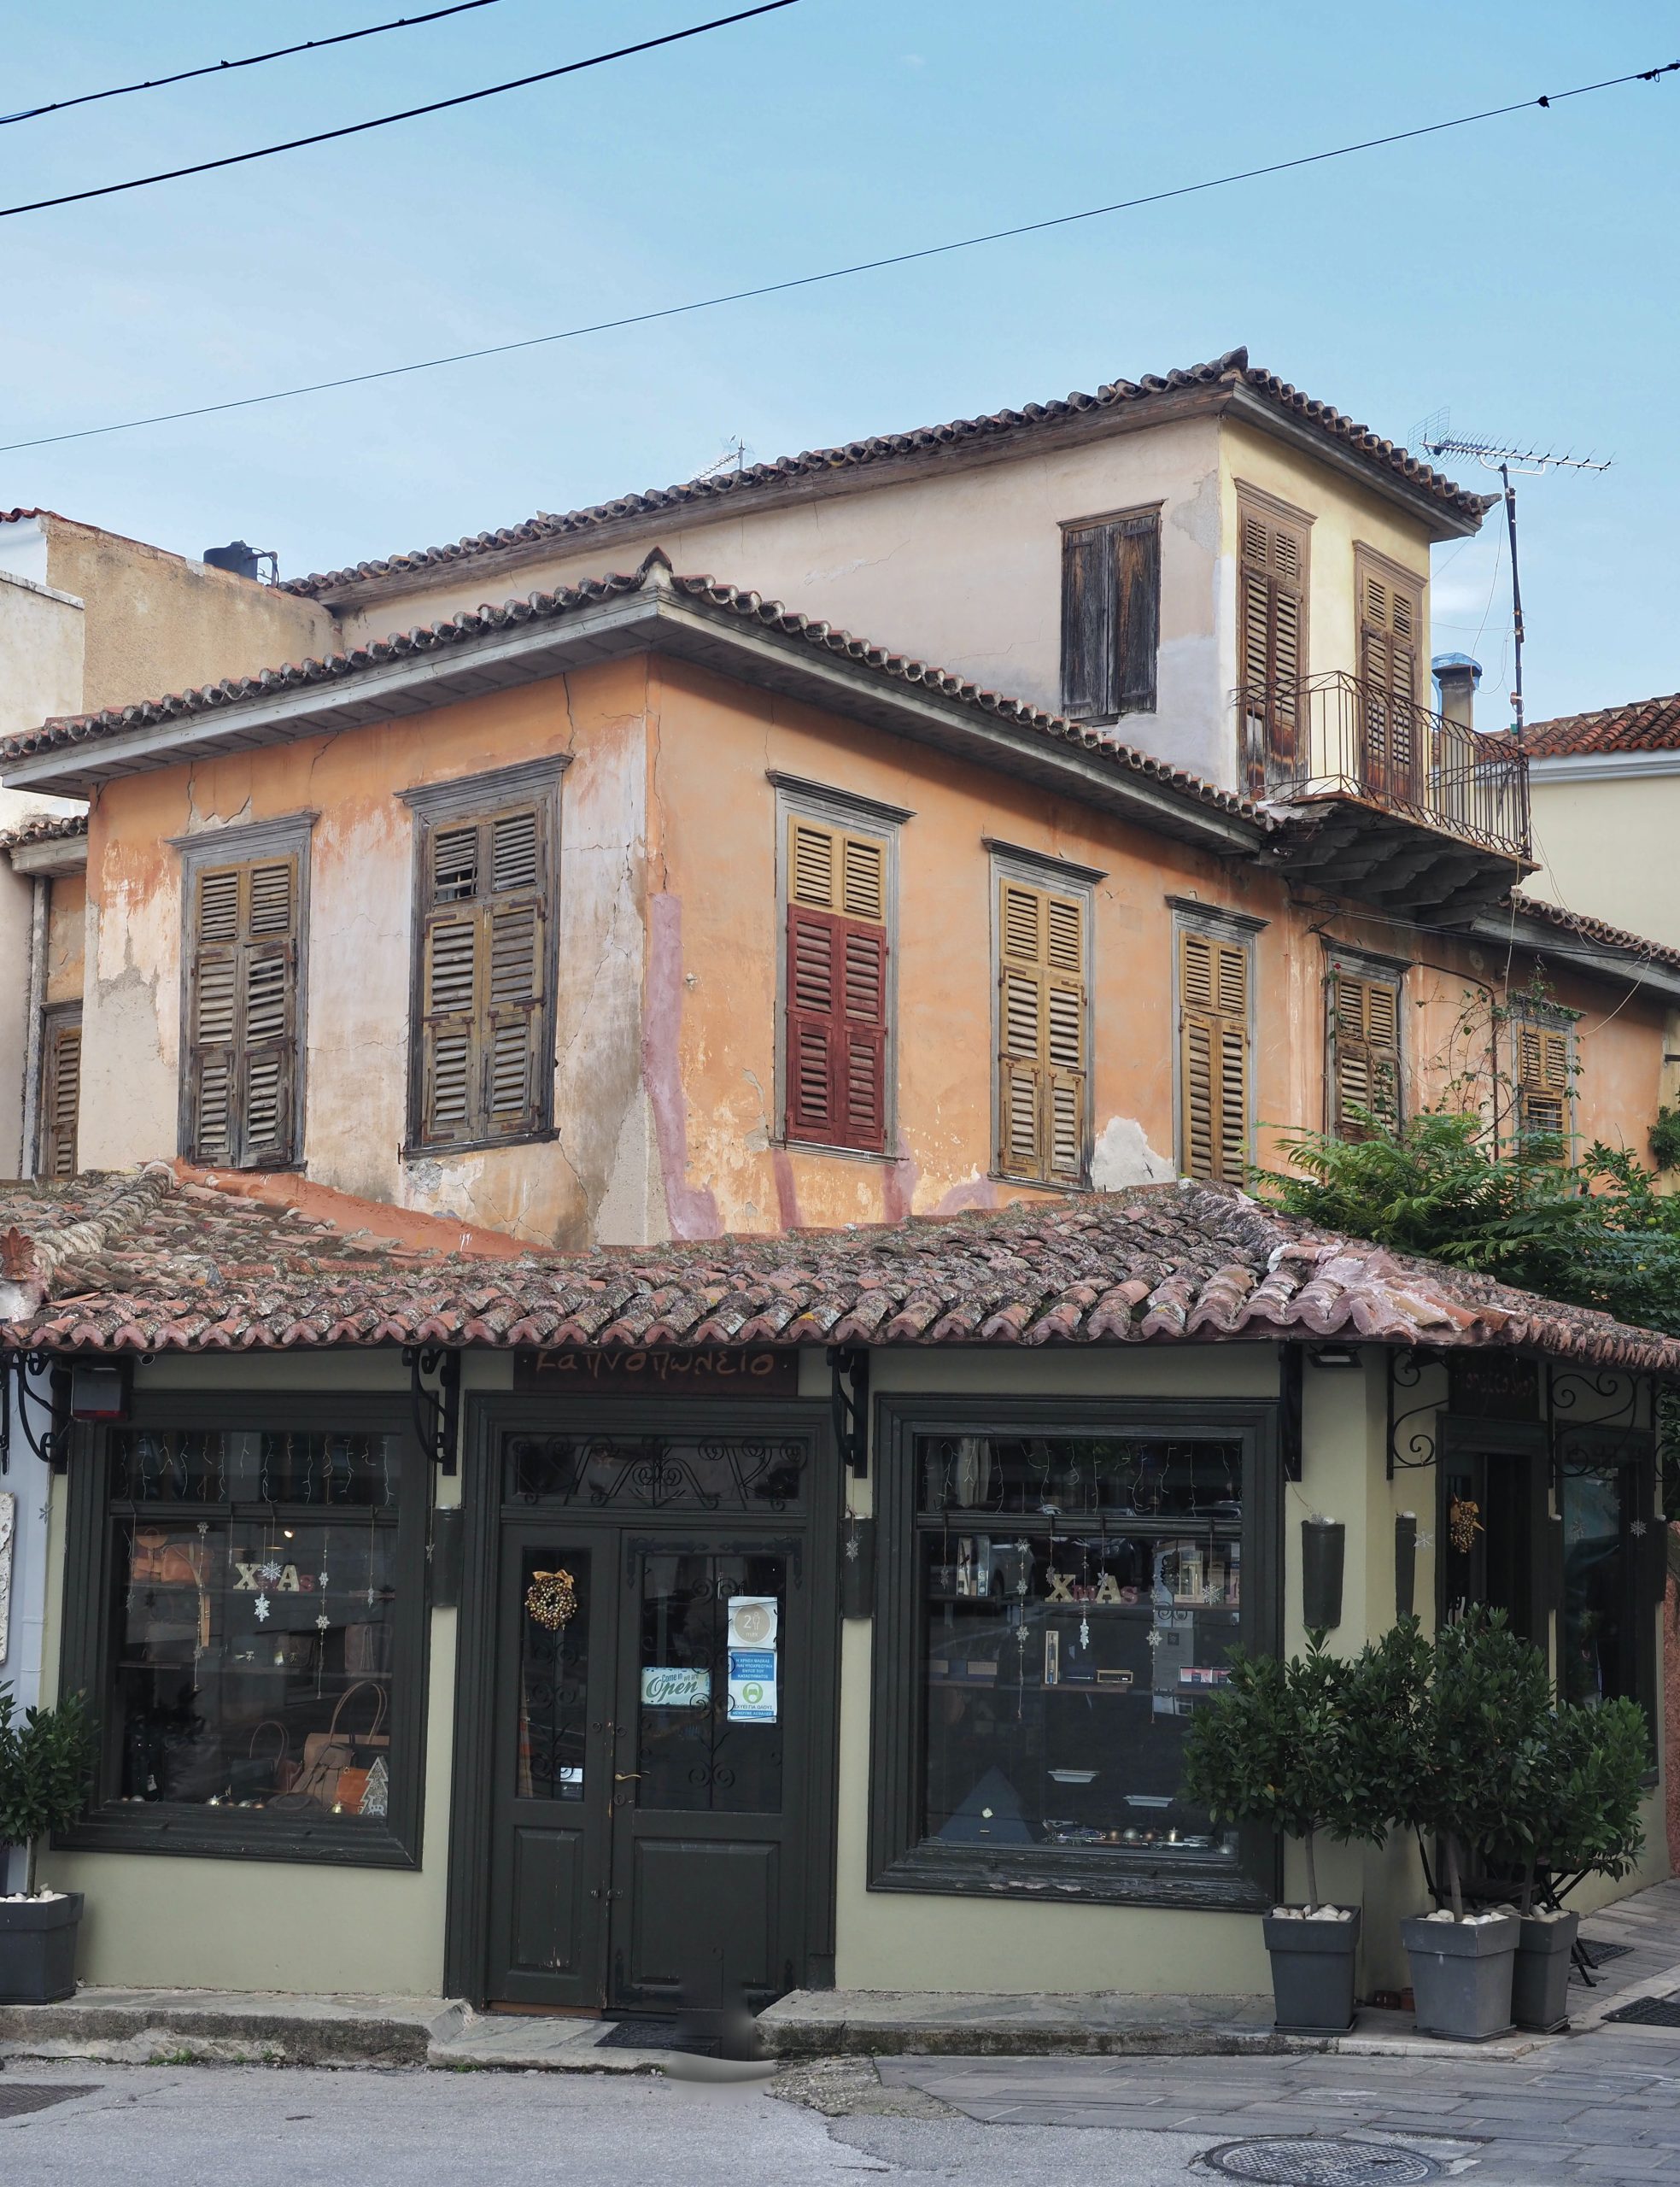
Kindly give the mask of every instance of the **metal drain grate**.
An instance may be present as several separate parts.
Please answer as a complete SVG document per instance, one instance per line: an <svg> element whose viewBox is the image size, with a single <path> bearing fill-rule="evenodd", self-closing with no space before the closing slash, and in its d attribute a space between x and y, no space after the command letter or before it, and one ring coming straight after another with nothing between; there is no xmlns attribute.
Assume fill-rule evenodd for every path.
<svg viewBox="0 0 1680 2187"><path fill-rule="evenodd" d="M1302 2137L1244 2140L1226 2143L1205 2153L1202 2162L1224 2178L1267 2187L1411 2187L1443 2178L1443 2168L1436 2161L1414 2150L1395 2145L1342 2138Z"/></svg>
<svg viewBox="0 0 1680 2187"><path fill-rule="evenodd" d="M1666 1996L1637 1999L1603 2015L1606 2021L1680 2028L1680 1994L1671 1994Z"/></svg>
<svg viewBox="0 0 1680 2187"><path fill-rule="evenodd" d="M648 2051L686 2049L688 2046L679 2040L677 2020L673 2018L650 2017L625 2020L613 2023L594 2048L615 2048Z"/></svg>
<svg viewBox="0 0 1680 2187"><path fill-rule="evenodd" d="M0 2119L20 2116L48 2108L75 2098L99 2092L99 2084L54 2085L17 2084L0 2088Z"/></svg>
<svg viewBox="0 0 1680 2187"><path fill-rule="evenodd" d="M1627 1944L1607 1942L1583 1937L1579 1941L1594 1967L1630 1955L1636 1948Z"/></svg>

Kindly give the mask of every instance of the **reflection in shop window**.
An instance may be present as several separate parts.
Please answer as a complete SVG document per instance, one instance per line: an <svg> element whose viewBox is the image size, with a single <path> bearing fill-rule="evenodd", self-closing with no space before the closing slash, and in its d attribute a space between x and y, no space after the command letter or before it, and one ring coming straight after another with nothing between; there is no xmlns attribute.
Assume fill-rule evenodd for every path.
<svg viewBox="0 0 1680 2187"><path fill-rule="evenodd" d="M117 1797L122 1803L253 1809L355 1830L359 1819L386 1818L390 1801L399 1452L396 1437L367 1434L124 1431L113 1435L108 1566L112 1579Z"/></svg>
<svg viewBox="0 0 1680 2187"><path fill-rule="evenodd" d="M1238 1838L1181 1797L1182 1752L1189 1717L1224 1685L1241 1620L1242 1446L1238 1441L1080 1437L1019 1438L921 1437L917 1448L925 1739L922 1829L925 1839L975 1848L1100 1849L1147 1871L1236 1863Z"/></svg>
<svg viewBox="0 0 1680 2187"><path fill-rule="evenodd" d="M1631 1514L1626 1504L1637 1477L1635 1468L1614 1465L1594 1466L1570 1459L1563 1467L1560 1494L1564 1537L1564 1596L1562 1618L1561 1681L1566 1699L1592 1704L1613 1697L1638 1697L1636 1667L1630 1644L1629 1615L1633 1580L1628 1539Z"/></svg>

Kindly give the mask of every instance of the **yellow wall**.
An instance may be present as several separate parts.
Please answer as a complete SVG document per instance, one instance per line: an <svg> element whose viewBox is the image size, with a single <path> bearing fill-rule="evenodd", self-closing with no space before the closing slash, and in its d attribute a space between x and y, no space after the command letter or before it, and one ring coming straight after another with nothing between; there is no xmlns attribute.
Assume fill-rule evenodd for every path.
<svg viewBox="0 0 1680 2187"><path fill-rule="evenodd" d="M1674 881L1675 843L1680 837L1680 764L1672 773L1628 775L1623 778L1575 780L1536 773L1531 777L1536 853L1543 868L1525 884L1529 891L1578 913L1587 913L1673 948L1680 948L1680 895Z"/></svg>

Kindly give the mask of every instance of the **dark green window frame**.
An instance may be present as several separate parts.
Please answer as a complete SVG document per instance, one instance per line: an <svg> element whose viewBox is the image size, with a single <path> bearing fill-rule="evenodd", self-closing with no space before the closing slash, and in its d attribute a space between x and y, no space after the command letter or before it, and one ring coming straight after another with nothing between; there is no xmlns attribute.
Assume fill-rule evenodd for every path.
<svg viewBox="0 0 1680 2187"><path fill-rule="evenodd" d="M1557 1603L1558 1686L1562 1697L1570 1698L1570 1682L1563 1655L1568 1642L1570 1542L1568 1539L1566 1478L1572 1466L1624 1472L1628 1485L1621 1500L1622 1610L1632 1635L1633 1675L1631 1697L1639 1703L1650 1725L1653 1757L1660 1750L1662 1687L1658 1614L1665 1601L1667 1574L1667 1528L1659 1500L1655 1435L1649 1430L1588 1424L1575 1426L1554 1416L1554 1477L1560 1538ZM1655 1783L1654 1761L1648 1781Z"/></svg>
<svg viewBox="0 0 1680 2187"><path fill-rule="evenodd" d="M1242 1644L1250 1651L1276 1651L1282 1634L1282 1493L1276 1404L1263 1401L1193 1402L1122 1398L1106 1399L881 1398L875 1402L877 1557L873 1664L869 1889L910 1892L1251 1912L1270 1908L1281 1889L1280 1848L1271 1832L1244 1830L1237 1872L1223 1865L1152 1875L1121 1873L1112 1854L1074 1849L984 1848L939 1844L920 1838L925 1727L915 1443L923 1434L1204 1436L1242 1442L1244 1476Z"/></svg>
<svg viewBox="0 0 1680 2187"><path fill-rule="evenodd" d="M284 1398L272 1393L204 1395L137 1393L124 1428L143 1429L342 1431L385 1434L401 1439L403 1465L396 1520L397 1605L392 1625L391 1782L384 1827L334 1828L332 1822L259 1810L160 1803L143 1805L116 1800L120 1733L114 1707L114 1584L110 1558L111 1430L78 1427L69 1454L60 1692L85 1692L103 1732L96 1797L81 1821L52 1838L54 1848L418 1870L421 1864L429 1656L428 1530L432 1481L406 1400L389 1396ZM225 1514L229 1505L170 1503L171 1519ZM320 1506L278 1504L272 1510L276 1520L319 1521Z"/></svg>

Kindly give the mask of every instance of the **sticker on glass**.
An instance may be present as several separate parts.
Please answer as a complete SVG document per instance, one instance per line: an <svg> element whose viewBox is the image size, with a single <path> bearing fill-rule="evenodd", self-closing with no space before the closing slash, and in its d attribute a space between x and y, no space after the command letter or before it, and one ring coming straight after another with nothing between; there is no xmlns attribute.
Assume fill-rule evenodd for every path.
<svg viewBox="0 0 1680 2187"><path fill-rule="evenodd" d="M740 1723L775 1723L777 1720L777 1657L771 1649L733 1649L729 1650L728 1721Z"/></svg>
<svg viewBox="0 0 1680 2187"><path fill-rule="evenodd" d="M776 1597L742 1597L728 1598L729 1644L731 1650L776 1650L779 1609Z"/></svg>
<svg viewBox="0 0 1680 2187"><path fill-rule="evenodd" d="M695 1708L706 1706L711 1697L711 1675L709 1670L683 1667L642 1667L641 1696L644 1707L672 1708Z"/></svg>

